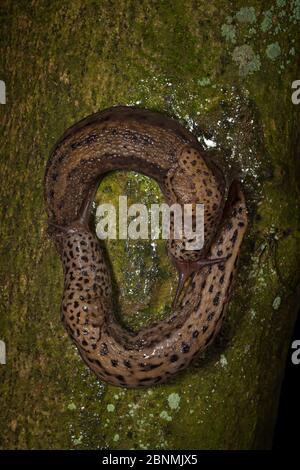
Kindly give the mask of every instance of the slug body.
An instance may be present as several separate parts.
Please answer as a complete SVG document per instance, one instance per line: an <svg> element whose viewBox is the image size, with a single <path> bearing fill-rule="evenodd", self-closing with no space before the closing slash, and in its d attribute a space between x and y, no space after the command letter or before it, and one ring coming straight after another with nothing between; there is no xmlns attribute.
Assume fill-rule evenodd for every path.
<svg viewBox="0 0 300 470"><path fill-rule="evenodd" d="M226 185L223 175L219 168L205 156L196 138L175 121L153 112L129 107L115 107L93 115L70 128L55 146L48 163L45 176L45 197L49 220L49 232L55 243L64 265L65 282L62 303L62 320L84 361L102 380L118 386L133 387L143 387L161 383L188 366L213 340L221 327L231 291L240 249L247 226L247 214L244 195L238 182L231 184L225 204ZM169 254L179 273L179 284L171 316L157 324L133 334L119 325L115 318L110 273L101 247L89 228L90 207L101 178L108 172L117 169L138 171L155 179L159 184L168 204L192 204L203 203L205 220L204 243L202 250L186 250L186 239L171 239L168 243Z"/></svg>

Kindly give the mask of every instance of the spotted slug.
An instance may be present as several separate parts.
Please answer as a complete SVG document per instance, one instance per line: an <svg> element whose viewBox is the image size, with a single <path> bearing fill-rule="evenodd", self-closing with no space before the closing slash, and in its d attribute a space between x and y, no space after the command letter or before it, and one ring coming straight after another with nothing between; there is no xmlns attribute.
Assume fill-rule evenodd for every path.
<svg viewBox="0 0 300 470"><path fill-rule="evenodd" d="M70 128L55 145L47 164L45 176L45 199L49 222L49 233L55 244L64 266L64 289L61 308L62 322L85 363L102 380L117 386L139 388L162 383L184 369L203 351L211 344L221 328L231 293L241 246L247 226L247 212L245 199L240 183L234 180L228 190L222 171L206 154L200 146L195 136L174 120L157 113L126 106L118 106L92 115ZM113 170L134 170L153 178L157 181L168 203L204 203L204 244L201 250L186 250L186 239L170 239L167 246L170 257L179 272L179 282L172 312L169 317L136 333L123 328L116 320L110 272L103 249L89 226L93 197L103 176Z"/></svg>

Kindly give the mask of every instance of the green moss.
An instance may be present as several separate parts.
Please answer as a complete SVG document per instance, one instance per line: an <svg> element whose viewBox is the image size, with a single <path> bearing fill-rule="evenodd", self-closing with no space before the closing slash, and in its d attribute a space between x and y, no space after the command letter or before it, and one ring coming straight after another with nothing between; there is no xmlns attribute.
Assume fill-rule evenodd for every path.
<svg viewBox="0 0 300 470"><path fill-rule="evenodd" d="M279 77L278 70L265 54L267 45L279 41L283 62L297 35L297 2L284 18L277 10L280 29L276 38L273 27L265 32L259 28L264 18L261 2L253 1L250 8L228 2L195 2L168 1L156 2L116 1L32 2L5 2L1 3L0 43L10 53L0 56L2 76L8 86L7 105L0 107L2 143L0 167L3 182L0 189L1 210L1 252L0 275L1 302L0 331L8 351L8 364L0 368L1 382L0 406L7 411L1 414L1 448L152 449L241 449L270 447L285 357L298 305L299 261L299 162L294 157L298 137L297 110L290 105L290 84L300 71L292 60ZM241 175L247 192L250 224L227 321L215 345L184 373L165 385L148 390L124 390L104 385L87 369L65 333L59 319L59 309L63 280L60 262L46 234L46 220L43 203L43 173L51 147L68 126L91 113L117 103L136 104L174 116L194 132L211 157L222 164L229 180L232 174ZM113 269L120 319L128 326L137 329L167 315L176 278L165 252L165 243L157 243L156 252L146 243L125 244L111 241L106 243ZM107 201L125 192L132 202L142 196L148 204L153 196L160 200L161 194L155 183L140 175L125 173L108 175L99 188L96 203ZM227 40L225 49L222 28L227 23L226 36L234 28L236 43ZM169 406L168 397L180 396L180 405L175 409ZM264 3L265 11L271 10L274 0ZM282 301L274 311L273 303L278 296ZM35 77L34 87L28 77Z"/></svg>
<svg viewBox="0 0 300 470"><path fill-rule="evenodd" d="M274 62L280 55L282 62L273 73L281 74L285 67L290 64L288 49L282 47L283 34L290 36L290 42L294 41L293 34L291 34L290 23L296 25L298 20L296 2L293 1L288 7L284 2L277 2L275 6L271 0L264 11L260 7L260 11L254 7L243 7L236 12L235 16L238 21L234 23L232 16L226 16L226 22L221 27L221 33L227 40L229 50L231 49L232 56L234 60L238 65L241 78L255 73L265 66L265 62L270 59ZM261 25L259 29L253 26L248 27L258 22ZM230 44L239 44L234 49L230 48ZM266 42L271 40L274 41L269 44ZM251 48L256 53L251 52Z"/></svg>
<svg viewBox="0 0 300 470"><path fill-rule="evenodd" d="M113 271L114 284L117 312L125 325L135 330L153 322L154 318L158 320L163 318L170 312L173 290L176 283L176 274L169 261L166 250L165 241L161 239L155 240L120 240L108 240L104 243ZM127 207L134 203L143 203L150 210L151 204L163 202L162 194L157 184L151 179L137 173L123 172L114 172L104 178L96 195L96 202L102 204L109 203L118 208L119 196L127 196Z"/></svg>

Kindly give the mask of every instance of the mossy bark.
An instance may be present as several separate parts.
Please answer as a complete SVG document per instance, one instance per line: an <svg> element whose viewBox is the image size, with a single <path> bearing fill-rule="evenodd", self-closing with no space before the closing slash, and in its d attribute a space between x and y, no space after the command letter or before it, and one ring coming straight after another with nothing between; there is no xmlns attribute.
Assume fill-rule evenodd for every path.
<svg viewBox="0 0 300 470"><path fill-rule="evenodd" d="M299 300L300 259L299 210L299 108L291 102L291 83L299 77L299 36L300 6L298 0L286 1L164 0L160 1L136 0L13 1L3 0L0 9L1 79L6 82L7 104L1 106L1 242L0 288L1 295L0 340L6 341L7 365L0 365L0 447L6 449L104 448L129 449L249 449L270 447L284 367ZM46 234L46 218L43 200L43 174L51 147L67 127L88 114L121 103L156 109L173 116L192 129L213 157L223 160L228 171L238 172L244 180L249 205L250 225L242 256L238 278L225 327L217 342L197 364L168 384L143 391L119 389L100 383L81 361L64 331L59 319L59 308L63 282L60 262ZM176 279L161 242L153 249L146 243L110 242L108 249L120 298L120 311L125 322L135 327L168 314L171 295ZM112 174L101 187L96 200L114 199L121 193L149 203L162 197L153 181L135 174Z"/></svg>

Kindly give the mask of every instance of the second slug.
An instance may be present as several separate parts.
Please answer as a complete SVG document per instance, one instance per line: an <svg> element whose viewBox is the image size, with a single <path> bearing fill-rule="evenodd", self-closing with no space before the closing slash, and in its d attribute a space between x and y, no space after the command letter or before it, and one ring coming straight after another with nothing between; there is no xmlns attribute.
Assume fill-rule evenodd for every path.
<svg viewBox="0 0 300 470"><path fill-rule="evenodd" d="M195 137L175 121L157 113L130 107L115 107L90 116L69 129L55 146L47 165L45 177L45 198L49 220L49 232L63 261L65 280L61 314L64 325L84 361L104 381L118 386L133 387L145 387L163 382L185 368L204 350L210 345L219 331L226 312L241 246L247 226L247 213L244 195L239 182L234 181L227 192L223 172L204 153ZM168 251L171 259L178 271L179 281L171 315L157 324L134 333L124 329L117 321L114 312L110 272L102 248L89 227L90 210L95 192L103 176L110 171L123 169L137 171L155 179L159 184L168 204L204 204L205 227L204 234L204 247L200 250L186 250L186 239L171 239L168 243Z"/></svg>

